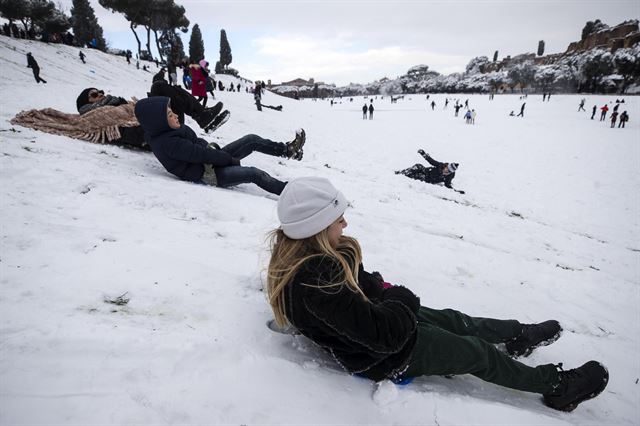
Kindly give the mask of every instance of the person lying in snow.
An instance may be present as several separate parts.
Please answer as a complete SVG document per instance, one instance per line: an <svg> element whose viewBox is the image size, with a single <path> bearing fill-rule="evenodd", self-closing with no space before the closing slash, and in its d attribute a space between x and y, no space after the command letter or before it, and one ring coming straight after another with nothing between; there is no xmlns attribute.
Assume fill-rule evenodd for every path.
<svg viewBox="0 0 640 426"><path fill-rule="evenodd" d="M124 147L130 147L151 151L149 145L145 142L144 133L134 114L135 99L128 101L122 98L106 97L96 89L87 89L85 95L95 101L101 97L104 102L94 108L94 102L88 102L87 108L80 108L85 105L78 99L77 105L78 109L83 109L82 114L69 114L51 108L23 111L10 120L12 124L20 125L52 134L61 135L94 143L120 145Z"/></svg>
<svg viewBox="0 0 640 426"><path fill-rule="evenodd" d="M109 95L105 95L104 91L96 88L85 88L78 96L76 100L76 106L78 111L81 116L93 111L94 116L99 117L104 114L111 114L115 111L111 108L107 109L101 109L105 107L118 107L130 103L125 98ZM144 130L138 125L133 126L119 126L118 129L121 137L109 142L113 144L142 149L147 151L151 150L144 137ZM133 105L136 100L131 100Z"/></svg>
<svg viewBox="0 0 640 426"><path fill-rule="evenodd" d="M210 108L205 108L190 94L181 88L169 85L165 80L158 80L153 82L148 96L165 96L171 98L176 113L178 114L181 124L183 124L185 114L193 118L201 128L207 131L218 127L228 119L229 111L222 111L223 105L220 101L214 106ZM104 91L93 88L86 88L81 92L76 101L77 110L81 115L104 106L116 106L124 104L128 101L123 98L110 95L105 95Z"/></svg>
<svg viewBox="0 0 640 426"><path fill-rule="evenodd" d="M523 324L517 321L472 317L451 309L437 310L421 306L419 297L405 287L385 283L379 274L368 273L363 267L361 247L356 239L341 234L347 223L343 215L347 206L346 198L326 178L308 177L290 181L278 199L277 212L281 226L271 233L271 253L267 282L268 298L278 326L283 328L289 325L327 351L346 371L375 381L390 380L401 384L417 376L471 374L483 380L502 386L527 392L542 394L546 405L557 410L572 411L578 404L599 394L607 386L608 374L606 368L596 361L590 361L578 368L565 371L552 363L531 367L512 359L518 356L528 356L534 348L553 342L559 337L562 329L558 321L552 320L536 324ZM506 354L493 345L505 343Z"/></svg>
<svg viewBox="0 0 640 426"><path fill-rule="evenodd" d="M253 134L247 135L221 148L214 143L209 143L198 137L192 129L185 125L181 125L176 114L172 111L170 98L165 97L153 97L138 101L135 107L135 115L144 129L154 154L166 170L182 180L205 183L214 186L227 187L245 183L253 183L268 192L279 195L287 183L274 178L259 168L241 166L240 160L257 151L269 155L301 160L303 155L303 146L305 142L305 133L302 129L297 132L294 140L288 143L274 142Z"/></svg>
<svg viewBox="0 0 640 426"><path fill-rule="evenodd" d="M459 163L441 163L435 160L427 153L423 150L419 148L418 153L433 167L426 167L418 163L406 169L394 172L397 174L401 174L410 178L433 184L443 183L448 188L453 189L451 182L455 176L455 173L459 166ZM464 195L465 191L456 190L456 191Z"/></svg>

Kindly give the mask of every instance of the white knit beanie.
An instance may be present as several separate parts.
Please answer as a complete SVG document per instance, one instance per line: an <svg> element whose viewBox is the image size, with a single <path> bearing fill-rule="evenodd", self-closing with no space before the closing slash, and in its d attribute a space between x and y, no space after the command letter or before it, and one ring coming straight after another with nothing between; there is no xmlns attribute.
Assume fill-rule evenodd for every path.
<svg viewBox="0 0 640 426"><path fill-rule="evenodd" d="M302 177L291 181L286 185L279 198L277 208L278 217L281 223L281 228L286 236L292 239L303 239L314 235L325 229L343 214L347 206L347 202L343 194L334 187L328 179L317 177Z"/></svg>

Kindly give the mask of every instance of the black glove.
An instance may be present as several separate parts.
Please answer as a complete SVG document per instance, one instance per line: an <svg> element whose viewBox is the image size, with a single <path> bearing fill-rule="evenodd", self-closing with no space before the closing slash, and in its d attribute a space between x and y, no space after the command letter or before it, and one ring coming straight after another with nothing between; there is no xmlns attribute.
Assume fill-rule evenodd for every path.
<svg viewBox="0 0 640 426"><path fill-rule="evenodd" d="M411 310L416 315L420 307L420 299L415 294L405 287L401 286L395 286L385 290L383 294L382 300L396 300L401 302Z"/></svg>
<svg viewBox="0 0 640 426"><path fill-rule="evenodd" d="M418 153L422 155L426 155L424 150L423 149L419 149L418 152Z"/></svg>

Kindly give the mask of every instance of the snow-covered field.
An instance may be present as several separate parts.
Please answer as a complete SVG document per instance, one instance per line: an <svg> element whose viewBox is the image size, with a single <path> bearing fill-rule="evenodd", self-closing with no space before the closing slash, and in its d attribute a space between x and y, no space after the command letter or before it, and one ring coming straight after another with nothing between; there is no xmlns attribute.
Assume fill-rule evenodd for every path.
<svg viewBox="0 0 640 426"><path fill-rule="evenodd" d="M581 96L554 95L548 103L536 95L526 99L525 119L507 116L521 105L518 95L482 96L449 95L469 102L478 113L475 126L454 117L452 103L444 110L444 95L431 95L438 107L432 112L424 95L411 95L395 104L377 97L374 120L361 120L362 97L330 106L328 101L295 101L267 93L263 103L284 106L284 111L256 111L250 93L215 92L232 114L230 121L207 139L224 144L250 132L276 140L290 140L299 126L308 132L304 160L296 162L255 154L242 163L261 168L282 179L313 175L328 177L350 200L347 231L363 244L366 269L380 271L388 281L412 287L427 307L459 309L472 315L519 319L525 323L557 318L566 329L560 340L523 360L530 365L561 362L569 369L595 358L611 371L607 390L568 415L544 407L539 396L498 387L469 376L419 378L406 387L375 383L323 367L323 360L305 340L269 332L264 323L272 317L262 289L268 256L265 235L277 225L276 198L251 185L228 190L181 182L168 175L151 154L98 145L13 126L7 121L22 109L51 107L75 113L75 97L85 87L95 86L115 95L145 97L152 76L119 58L86 49L87 65L80 63L77 48L0 37L0 232L0 425L69 424L475 424L616 425L640 423L640 103L637 98L624 97L631 119L626 129L609 129L609 123L589 120L591 106L614 101L616 96L587 96L587 112L576 112ZM392 173L421 161L416 149L423 148L439 160L461 163L453 186L466 191L465 196ZM32 51L48 84L36 84L26 64L25 52ZM129 303L121 306L104 302L126 293Z"/></svg>

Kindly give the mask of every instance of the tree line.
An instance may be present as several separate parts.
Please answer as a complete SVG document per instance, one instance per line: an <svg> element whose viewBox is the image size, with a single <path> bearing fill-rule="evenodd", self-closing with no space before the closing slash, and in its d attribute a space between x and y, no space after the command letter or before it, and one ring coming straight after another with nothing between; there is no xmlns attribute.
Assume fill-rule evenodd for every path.
<svg viewBox="0 0 640 426"><path fill-rule="evenodd" d="M197 62L205 57L202 35L198 24L193 26L189 43L189 58L184 54L184 46L178 32L186 33L189 29L190 22L185 13L185 8L177 4L172 0L147 0L143 1L125 0L99 0L99 4L106 9L123 15L128 22L136 41L139 58L151 60L151 43L155 44L161 62L181 63L186 61ZM56 41L55 38L64 34L69 37L68 29L73 29L73 42L68 44L93 47L103 51L107 50L108 46L89 0L73 0L71 16L67 16L51 0L0 0L0 16L10 21L5 26L5 34L34 39L38 37L43 41ZM215 65L216 73L228 73L237 75L237 71L229 67L232 61L232 53L224 28L220 33L220 56ZM143 42L135 29L142 28L147 36L143 43L147 50L142 50ZM21 30L16 23L22 24Z"/></svg>

